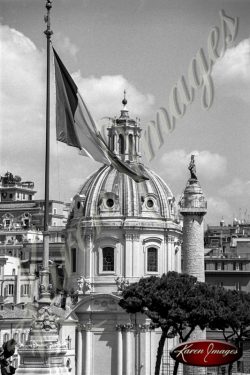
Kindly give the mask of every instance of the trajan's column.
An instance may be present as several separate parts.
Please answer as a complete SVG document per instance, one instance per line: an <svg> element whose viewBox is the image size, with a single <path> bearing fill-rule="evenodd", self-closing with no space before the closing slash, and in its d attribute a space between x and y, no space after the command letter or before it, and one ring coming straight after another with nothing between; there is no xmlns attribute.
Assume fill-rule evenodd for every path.
<svg viewBox="0 0 250 375"><path fill-rule="evenodd" d="M180 202L180 212L183 217L183 245L182 249L183 265L183 272L196 277L198 281L204 282L205 278L204 269L204 233L203 218L207 211L207 203L196 175L196 171L194 159L194 155L192 155L190 165L189 163L189 168L191 175L190 179L188 181L184 191L183 196Z"/></svg>
<svg viewBox="0 0 250 375"><path fill-rule="evenodd" d="M183 217L183 236L182 255L183 263L182 272L196 277L198 281L205 282L204 261L204 216L207 212L207 202L204 195L196 175L196 168L193 154L188 168L190 171L191 176L188 181L182 197L180 201L180 212ZM184 374L201 375L206 373L206 369L199 367L185 366L184 370ZM196 329L191 336L190 340L204 340L206 337L206 332L199 329Z"/></svg>

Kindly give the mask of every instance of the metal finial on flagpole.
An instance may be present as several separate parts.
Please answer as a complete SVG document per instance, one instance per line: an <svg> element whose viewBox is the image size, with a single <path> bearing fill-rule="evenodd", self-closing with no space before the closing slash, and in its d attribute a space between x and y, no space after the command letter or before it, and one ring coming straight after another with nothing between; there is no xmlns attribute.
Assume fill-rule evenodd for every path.
<svg viewBox="0 0 250 375"><path fill-rule="evenodd" d="M51 37L53 33L51 29L50 16L50 11L52 7L52 0L47 0L46 3L47 14L45 15L44 19L47 24L47 27L44 33L47 39L47 71L46 94L46 140L45 163L45 200L44 219L43 242L43 263L42 270L40 273L40 296L39 303L43 303L45 304L50 303L49 276L49 210L49 187L50 153L50 47Z"/></svg>

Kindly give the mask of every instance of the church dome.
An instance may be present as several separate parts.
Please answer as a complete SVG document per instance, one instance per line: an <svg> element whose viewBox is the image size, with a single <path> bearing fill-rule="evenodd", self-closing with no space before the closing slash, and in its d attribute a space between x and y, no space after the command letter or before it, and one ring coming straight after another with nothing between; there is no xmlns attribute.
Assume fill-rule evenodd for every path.
<svg viewBox="0 0 250 375"><path fill-rule="evenodd" d="M138 183L131 178L115 169L111 166L103 166L89 177L83 185L78 193L74 198L73 212L72 213L73 217L89 219L99 217L117 216L126 218L133 217L142 218L175 219L175 200L171 191L167 185L158 175L142 164L140 148L141 129L139 119L135 120L129 117L129 113L126 107L127 103L126 96L124 91L123 107L119 118L114 118L111 125L108 129L108 140L109 148L117 158L126 163L136 171L147 176L148 180Z"/></svg>
<svg viewBox="0 0 250 375"><path fill-rule="evenodd" d="M127 101L125 97L123 103L124 107L119 118L114 118L111 125L108 129L108 142L109 148L116 157L140 175L144 175L149 178L137 183L126 174L119 171L112 166L104 165L87 178L85 182L73 199L72 210L67 223L66 240L66 257L68 266L65 278L65 290L74 289L81 293L115 293L121 290L123 283L138 281L142 276L159 275L170 270L180 270L181 259L180 250L181 227L179 223L174 197L166 183L155 173L143 165L141 158L140 148L141 128L138 120L131 119L126 108Z"/></svg>
<svg viewBox="0 0 250 375"><path fill-rule="evenodd" d="M174 198L172 192L164 181L155 173L148 168L141 165L141 170L145 171L149 179L139 183L134 182L131 178L126 175L119 172L111 166L103 166L89 177L83 185L74 199L74 211L77 217L81 216L87 218L102 216L144 217L157 218L174 219Z"/></svg>

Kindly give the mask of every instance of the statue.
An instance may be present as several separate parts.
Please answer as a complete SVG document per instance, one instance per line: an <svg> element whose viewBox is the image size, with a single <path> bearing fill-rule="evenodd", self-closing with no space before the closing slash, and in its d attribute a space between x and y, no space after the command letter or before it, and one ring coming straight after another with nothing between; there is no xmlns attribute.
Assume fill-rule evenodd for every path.
<svg viewBox="0 0 250 375"><path fill-rule="evenodd" d="M21 177L19 176L15 176L10 172L7 171L4 176L1 176L0 181L5 185L13 185L17 183L20 183L21 181Z"/></svg>
<svg viewBox="0 0 250 375"><path fill-rule="evenodd" d="M191 155L191 159L188 169L190 170L191 178L192 179L197 180L196 169L194 158L194 155Z"/></svg>
<svg viewBox="0 0 250 375"><path fill-rule="evenodd" d="M83 294L87 292L90 292L91 290L91 284L90 280L86 279L84 276L80 276L77 280L78 288L78 293Z"/></svg>
<svg viewBox="0 0 250 375"><path fill-rule="evenodd" d="M129 282L127 279L118 277L115 279L116 286L117 284L117 289L118 293L120 293L124 291L127 286L128 288Z"/></svg>
<svg viewBox="0 0 250 375"><path fill-rule="evenodd" d="M16 370L13 366L12 367L7 359L11 357L15 353L15 349L16 341L13 339L11 339L3 344L1 349L0 350L0 357L1 373L2 375L15 374L15 370Z"/></svg>

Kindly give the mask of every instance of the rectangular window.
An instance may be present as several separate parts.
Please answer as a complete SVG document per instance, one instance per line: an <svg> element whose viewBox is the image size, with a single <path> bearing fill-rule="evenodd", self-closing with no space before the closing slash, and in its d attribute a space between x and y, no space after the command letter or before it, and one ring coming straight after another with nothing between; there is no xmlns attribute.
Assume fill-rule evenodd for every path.
<svg viewBox="0 0 250 375"><path fill-rule="evenodd" d="M21 295L24 296L28 296L29 294L29 289L30 291L29 287L30 288L29 284L23 284L25 285L21 285Z"/></svg>
<svg viewBox="0 0 250 375"><path fill-rule="evenodd" d="M156 248L150 247L147 251L147 271L150 272L158 272L158 252Z"/></svg>
<svg viewBox="0 0 250 375"><path fill-rule="evenodd" d="M5 227L10 227L10 221L11 220L7 219L5 221Z"/></svg>
<svg viewBox="0 0 250 375"><path fill-rule="evenodd" d="M72 248L71 251L71 258L72 272L76 272L76 248Z"/></svg>
<svg viewBox="0 0 250 375"><path fill-rule="evenodd" d="M8 284L6 287L7 295L9 296L13 296L14 292L14 285L12 284Z"/></svg>
<svg viewBox="0 0 250 375"><path fill-rule="evenodd" d="M107 247L103 248L103 271L114 271L114 249L110 247Z"/></svg>
<svg viewBox="0 0 250 375"><path fill-rule="evenodd" d="M55 208L54 207L53 212L54 215L57 214L57 209Z"/></svg>
<svg viewBox="0 0 250 375"><path fill-rule="evenodd" d="M240 282L236 282L235 285L235 290L240 291L241 291L241 283Z"/></svg>

